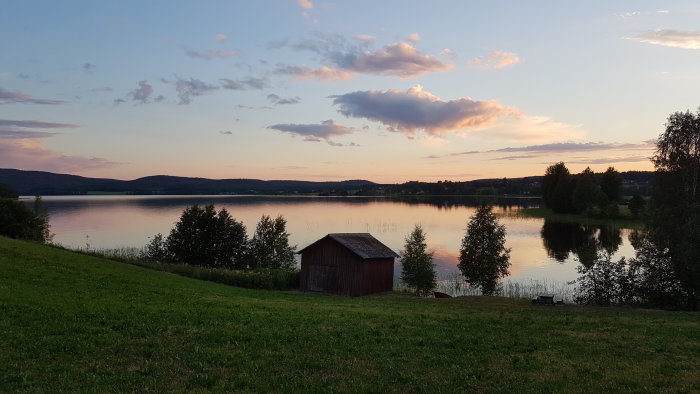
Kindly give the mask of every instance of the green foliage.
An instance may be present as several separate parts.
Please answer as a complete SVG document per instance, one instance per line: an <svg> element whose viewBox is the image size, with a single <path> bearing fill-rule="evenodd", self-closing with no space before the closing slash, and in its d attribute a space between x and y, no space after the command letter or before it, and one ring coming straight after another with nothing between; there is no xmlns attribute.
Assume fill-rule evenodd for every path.
<svg viewBox="0 0 700 394"><path fill-rule="evenodd" d="M462 241L458 266L467 283L480 287L483 294L490 295L494 293L499 279L509 274L508 269L510 265L509 258L510 249L505 248L505 226L499 224L490 206L480 206L471 218L467 226L467 231Z"/></svg>
<svg viewBox="0 0 700 394"><path fill-rule="evenodd" d="M9 186L5 184L0 183L0 199L4 198L15 199L19 197L19 194L16 190Z"/></svg>
<svg viewBox="0 0 700 394"><path fill-rule="evenodd" d="M636 250L634 258L628 260L623 257L617 261L611 261L611 253L596 254L592 265L576 267L580 275L576 282L578 286L575 301L581 304L600 305L631 304L652 307L683 307L686 302L686 295L681 284L675 276L673 267L667 251L660 251L644 233L633 233L630 239Z"/></svg>
<svg viewBox="0 0 700 394"><path fill-rule="evenodd" d="M620 173L613 168L615 167L608 167L608 169L603 173L600 186L602 191L606 195L608 200L612 202L616 202L619 201L622 195L622 183Z"/></svg>
<svg viewBox="0 0 700 394"><path fill-rule="evenodd" d="M312 392L506 392L537 393L564 392L697 392L700 388L697 371L700 360L697 313L569 306L556 309L531 306L527 301L497 297L461 297L441 301L393 294L356 298L237 288L160 272L45 246L0 237L0 331L0 392Z"/></svg>
<svg viewBox="0 0 700 394"><path fill-rule="evenodd" d="M143 255L144 259L148 261L153 261L166 262L172 260L172 257L169 252L167 248L166 240L160 232L154 236L150 240L145 247Z"/></svg>
<svg viewBox="0 0 700 394"><path fill-rule="evenodd" d="M646 202L643 197L638 195L634 195L629 202L628 207L630 211L634 217L639 217L644 211L645 205L646 207Z"/></svg>
<svg viewBox="0 0 700 394"><path fill-rule="evenodd" d="M401 253L402 270L401 279L407 286L413 289L417 294L422 295L428 294L434 290L436 286L436 275L432 258L432 253L427 252L427 247L425 234L421 226L417 224L414 229L405 239L405 245Z"/></svg>
<svg viewBox="0 0 700 394"><path fill-rule="evenodd" d="M243 224L233 219L224 207L217 213L212 204L202 208L195 205L184 210L179 220L171 232L165 243L168 254L174 261L192 265L213 267L234 268L241 267L246 249L247 234ZM163 239L158 240L155 236L156 244L152 245L156 252L160 254L157 243Z"/></svg>
<svg viewBox="0 0 700 394"><path fill-rule="evenodd" d="M611 256L608 252L595 256L593 263L589 266L579 265L576 270L582 275L577 279L578 287L578 291L574 298L576 303L590 305L602 305L607 306L617 304L631 303L634 298L633 283L632 275L624 257L616 262L611 261Z"/></svg>
<svg viewBox="0 0 700 394"><path fill-rule="evenodd" d="M657 172L655 187L649 210L649 230L652 243L661 251L667 251L675 277L680 281L687 296L688 307L695 309L700 309L700 229L700 194L697 189L700 181L700 108L696 114L677 112L668 117L665 132L657 139L657 150L653 159Z"/></svg>
<svg viewBox="0 0 700 394"><path fill-rule="evenodd" d="M571 204L576 212L594 215L600 211L600 207L605 207L607 204L607 198L596 181L595 174L588 166L585 170L578 174L571 198Z"/></svg>
<svg viewBox="0 0 700 394"><path fill-rule="evenodd" d="M542 193L545 204L555 212L560 213L572 212L573 208L571 202L571 197L575 184L568 170L563 162L559 162L547 168L542 182L543 188Z"/></svg>
<svg viewBox="0 0 700 394"><path fill-rule="evenodd" d="M263 215L258 223L254 234L249 243L247 254L248 267L253 268L292 269L296 266L294 255L296 246L289 246L289 235L286 230L286 221L281 215L273 220L268 215Z"/></svg>
<svg viewBox="0 0 700 394"><path fill-rule="evenodd" d="M29 240L41 242L48 242L51 238L49 220L48 214L42 206L41 197L36 197L32 209L28 208L23 202L13 199L0 198L0 235L12 238Z"/></svg>

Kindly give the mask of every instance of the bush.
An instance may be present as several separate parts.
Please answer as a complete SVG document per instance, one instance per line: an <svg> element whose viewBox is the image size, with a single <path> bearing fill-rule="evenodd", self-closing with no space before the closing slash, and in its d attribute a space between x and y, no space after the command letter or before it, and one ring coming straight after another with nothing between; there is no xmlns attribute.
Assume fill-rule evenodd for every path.
<svg viewBox="0 0 700 394"><path fill-rule="evenodd" d="M34 202L33 208L28 208L25 204L20 201L13 199L0 198L0 235L12 238L36 241L44 243L51 240L49 220L48 214L43 208L41 202L41 198L37 197Z"/></svg>

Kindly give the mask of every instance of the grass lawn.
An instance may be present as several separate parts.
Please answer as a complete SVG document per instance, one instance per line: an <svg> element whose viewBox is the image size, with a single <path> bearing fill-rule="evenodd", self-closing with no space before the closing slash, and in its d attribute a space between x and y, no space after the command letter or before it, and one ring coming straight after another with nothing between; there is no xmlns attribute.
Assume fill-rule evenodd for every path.
<svg viewBox="0 0 700 394"><path fill-rule="evenodd" d="M424 299L398 294L353 298L246 289L205 282L40 245L0 238L0 391L129 391L364 392L589 392L618 391L645 392L700 392L700 314L623 308L537 307L524 300L476 297L445 299Z"/></svg>

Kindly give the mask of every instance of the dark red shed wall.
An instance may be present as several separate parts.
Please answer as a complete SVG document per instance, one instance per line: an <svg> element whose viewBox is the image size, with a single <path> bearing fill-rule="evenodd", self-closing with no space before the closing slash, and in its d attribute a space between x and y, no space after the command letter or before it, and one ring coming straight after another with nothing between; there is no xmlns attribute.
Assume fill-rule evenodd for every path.
<svg viewBox="0 0 700 394"><path fill-rule="evenodd" d="M360 296L378 292L389 291L393 288L393 258L383 259L370 259L364 260L337 242L329 238L325 238L304 250L301 256L300 289L304 291L310 291L352 296Z"/></svg>

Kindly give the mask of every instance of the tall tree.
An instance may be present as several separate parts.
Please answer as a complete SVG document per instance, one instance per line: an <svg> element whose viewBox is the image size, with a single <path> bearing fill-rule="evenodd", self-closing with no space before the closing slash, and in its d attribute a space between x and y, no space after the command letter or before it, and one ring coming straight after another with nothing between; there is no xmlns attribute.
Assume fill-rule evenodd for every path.
<svg viewBox="0 0 700 394"><path fill-rule="evenodd" d="M542 182L543 188L542 192L544 201L547 207L556 212L564 213L572 211L571 196L573 191L574 183L569 171L562 161L552 165L547 168Z"/></svg>
<svg viewBox="0 0 700 394"><path fill-rule="evenodd" d="M594 209L605 205L607 199L601 189L596 180L595 175L591 169L588 167L577 175L576 183L572 197L572 204L575 210L580 213L593 213Z"/></svg>
<svg viewBox="0 0 700 394"><path fill-rule="evenodd" d="M50 232L49 218L48 214L42 205L41 198L36 197L32 208L28 208L23 202L13 198L0 198L0 235L12 238L32 240L44 243L50 241L52 236Z"/></svg>
<svg viewBox="0 0 700 394"><path fill-rule="evenodd" d="M464 277L466 282L474 286L479 286L485 295L492 295L495 291L499 279L509 274L510 260L509 262L510 249L505 248L506 227L498 223L497 219L490 206L483 205L478 208L475 214L471 217L467 227L467 231L462 241L458 266Z"/></svg>
<svg viewBox="0 0 700 394"><path fill-rule="evenodd" d="M258 223L254 234L249 243L247 258L249 268L293 269L296 263L294 257L296 246L289 246L289 235L286 230L286 221L281 215L273 220L268 215L263 215Z"/></svg>
<svg viewBox="0 0 700 394"><path fill-rule="evenodd" d="M614 167L609 167L603 174L601 180L601 190L605 193L607 197L610 202L616 202L620 200L622 193L622 183L621 179L620 174Z"/></svg>
<svg viewBox="0 0 700 394"><path fill-rule="evenodd" d="M432 253L427 252L426 236L421 226L417 224L414 229L405 239L405 244L404 248L401 252L402 271L401 280L414 290L417 294L422 295L428 294L434 290L436 285L436 275L432 258Z"/></svg>
<svg viewBox="0 0 700 394"><path fill-rule="evenodd" d="M657 139L657 150L653 158L657 177L649 211L649 227L651 240L658 249L667 251L675 274L687 294L689 306L695 309L700 308L700 240L700 192L698 188L700 173L700 108L695 115L689 111L673 113L667 120L665 132Z"/></svg>

